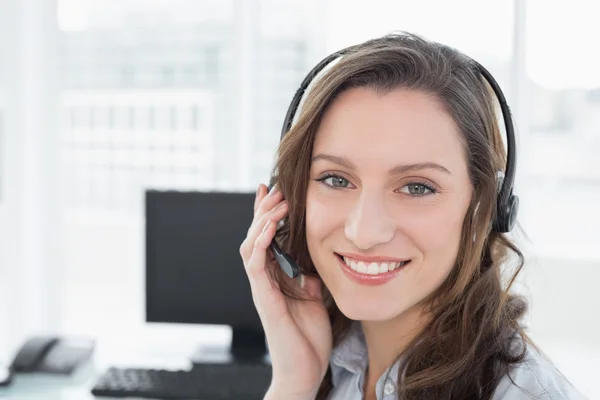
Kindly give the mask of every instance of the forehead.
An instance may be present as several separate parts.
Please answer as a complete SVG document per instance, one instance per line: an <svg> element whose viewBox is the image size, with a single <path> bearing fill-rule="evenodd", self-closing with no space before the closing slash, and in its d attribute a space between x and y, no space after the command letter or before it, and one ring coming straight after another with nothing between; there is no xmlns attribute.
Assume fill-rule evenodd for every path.
<svg viewBox="0 0 600 400"><path fill-rule="evenodd" d="M441 102L433 96L420 91L400 89L381 94L370 88L353 88L342 93L333 101L323 116L315 140L313 151L314 155L322 152L350 158L353 162L360 163L361 159L370 160L376 159L383 163L389 161L395 164L399 162L404 163L436 162L454 170L467 167L460 133L450 114L445 110Z"/></svg>

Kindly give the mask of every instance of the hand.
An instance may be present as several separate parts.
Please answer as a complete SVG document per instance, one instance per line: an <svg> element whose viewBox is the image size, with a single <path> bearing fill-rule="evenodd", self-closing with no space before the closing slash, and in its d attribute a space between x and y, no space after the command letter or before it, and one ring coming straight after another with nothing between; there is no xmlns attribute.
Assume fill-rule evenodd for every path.
<svg viewBox="0 0 600 400"><path fill-rule="evenodd" d="M295 280L283 276L291 285L296 285L301 294L308 298L308 301L294 300L283 295L276 282L270 281L268 269L280 268L268 247L276 233L276 226L287 214L287 202L276 188L268 195L266 186L261 184L258 189L254 207L254 218L247 235L241 246L240 251L250 283L253 299L264 329L272 362L273 376L270 392L277 392L283 398L314 398L328 367L332 344L332 334L328 314L321 295L321 281L317 278L303 275Z"/></svg>

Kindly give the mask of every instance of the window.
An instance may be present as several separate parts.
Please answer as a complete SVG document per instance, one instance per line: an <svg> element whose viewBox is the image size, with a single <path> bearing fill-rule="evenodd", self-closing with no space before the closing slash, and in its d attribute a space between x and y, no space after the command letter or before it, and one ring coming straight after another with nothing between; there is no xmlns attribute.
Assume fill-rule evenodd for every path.
<svg viewBox="0 0 600 400"><path fill-rule="evenodd" d="M76 29L69 29L69 23L63 20L64 56L62 62L65 85L62 95L64 121L65 187L69 187L69 201L65 216L68 265L65 272L67 285L63 300L64 328L71 332L89 332L105 338L143 327L143 208L144 190L148 188L181 190L226 188L251 190L268 176L280 128L273 129L273 120L280 124L287 105L279 99L290 99L309 62L309 53L317 48L313 38L304 34L307 14L298 13L308 2L291 2L292 8L283 7L276 15L267 13L258 20L251 15L234 12L241 2L180 0L164 2L106 0L78 6L90 17ZM260 102L241 96L244 86L254 90L253 82L268 82L268 89L261 93ZM297 27L282 39L277 31L257 33L260 26L281 24ZM232 163L242 154L250 155L258 147L261 154L270 154L268 159L245 158L251 165ZM247 76L240 65L255 65L259 61L273 64L278 73L253 67ZM256 48L242 61L245 42ZM247 31L239 31L240 17L250 24ZM244 180L240 179L240 171L251 171ZM253 134L242 138L240 132L244 129ZM254 0L251 10L263 2ZM263 118L253 119L259 113Z"/></svg>
<svg viewBox="0 0 600 400"><path fill-rule="evenodd" d="M596 19L597 12L592 4L584 1L566 2L546 2L538 0L529 0L527 11L526 31L528 103L530 134L524 142L526 154L520 161L527 173L520 191L525 200L522 207L523 222L534 246L541 254L557 257L599 259L597 230L600 225L600 213L597 208L600 203L600 162L597 155L600 148L600 101L599 97L600 79L598 73L600 62L588 49L595 48L595 41L600 32ZM549 21L560 21L560 29L556 24Z"/></svg>
<svg viewBox="0 0 600 400"><path fill-rule="evenodd" d="M328 48L330 52L355 43L399 30L404 30L420 34L429 39L436 40L461 50L487 67L510 96L509 73L513 49L512 42L514 5L512 1L490 1L464 0L448 1L438 0L422 2L403 0L377 0L369 1L369 6L365 8L364 3L350 4L342 0L330 0L328 8L329 17L326 27ZM361 21L360 25L354 22Z"/></svg>
<svg viewBox="0 0 600 400"><path fill-rule="evenodd" d="M204 58L205 56L205 74L210 77L218 77L219 65L219 59L218 61L219 53L219 48L211 46L205 50Z"/></svg>
<svg viewBox="0 0 600 400"><path fill-rule="evenodd" d="M2 100L2 93L0 89L0 208L2 205L3 200L4 182L4 162L5 140L5 122L3 105Z"/></svg>

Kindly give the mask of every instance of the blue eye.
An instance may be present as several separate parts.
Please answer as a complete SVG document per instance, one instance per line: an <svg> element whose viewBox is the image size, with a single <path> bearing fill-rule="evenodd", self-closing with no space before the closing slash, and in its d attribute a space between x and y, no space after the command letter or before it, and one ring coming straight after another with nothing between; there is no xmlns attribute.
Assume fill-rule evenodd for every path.
<svg viewBox="0 0 600 400"><path fill-rule="evenodd" d="M423 183L409 183L403 187L400 191L409 195L417 197L432 194L436 192L432 187Z"/></svg>
<svg viewBox="0 0 600 400"><path fill-rule="evenodd" d="M326 174L321 177L316 179L316 181L322 182L326 182L326 185L335 188L347 188L350 183L348 180L338 175L332 174Z"/></svg>

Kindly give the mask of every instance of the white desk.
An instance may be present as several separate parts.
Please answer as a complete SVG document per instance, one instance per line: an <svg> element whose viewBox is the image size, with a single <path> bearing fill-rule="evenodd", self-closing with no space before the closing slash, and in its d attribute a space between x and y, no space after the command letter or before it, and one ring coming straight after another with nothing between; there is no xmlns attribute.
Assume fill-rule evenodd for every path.
<svg viewBox="0 0 600 400"><path fill-rule="evenodd" d="M205 360L222 360L230 338L226 335L222 335L222 331L215 331L207 330L208 335L202 337L191 335L176 337L170 335L149 337L142 337L138 340L134 341L127 339L119 342L97 343L92 359L78 369L72 377L56 376L51 376L47 374L16 374L10 386L6 387L0 387L0 399L17 400L95 400L111 399L106 397L96 397L91 394L91 390L101 375L109 366L172 369L189 369L191 365L191 356L200 349L206 352Z"/></svg>
<svg viewBox="0 0 600 400"><path fill-rule="evenodd" d="M91 362L84 366L72 377L57 377L39 374L19 374L13 377L13 383L8 387L4 388L0 388L0 398L10 400L31 400L35 399L54 400L76 400L74 399L87 400L98 399L90 393L98 374Z"/></svg>

